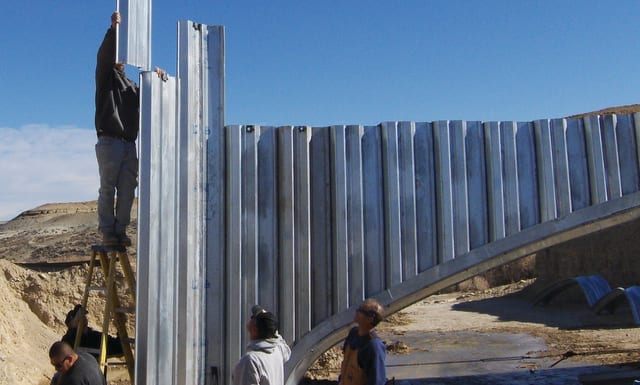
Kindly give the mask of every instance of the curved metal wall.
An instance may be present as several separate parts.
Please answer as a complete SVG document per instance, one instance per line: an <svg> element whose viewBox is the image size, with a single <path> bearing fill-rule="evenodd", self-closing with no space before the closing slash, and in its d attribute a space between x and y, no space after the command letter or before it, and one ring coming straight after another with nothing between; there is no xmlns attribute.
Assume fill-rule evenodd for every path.
<svg viewBox="0 0 640 385"><path fill-rule="evenodd" d="M157 90L174 86L143 78L143 127L152 127L141 139L139 271L137 383L226 383L247 341L245 327L252 304L258 303L278 313L281 333L293 347L288 383L293 385L313 358L338 340L352 318L351 310L367 297L375 296L393 312L445 286L552 244L640 216L639 114L520 122L441 121L429 122L386 122L375 126L339 125L326 127L233 125L224 127L224 30L187 21L179 23L179 62L174 97ZM174 120L171 115L168 104L175 106Z"/></svg>

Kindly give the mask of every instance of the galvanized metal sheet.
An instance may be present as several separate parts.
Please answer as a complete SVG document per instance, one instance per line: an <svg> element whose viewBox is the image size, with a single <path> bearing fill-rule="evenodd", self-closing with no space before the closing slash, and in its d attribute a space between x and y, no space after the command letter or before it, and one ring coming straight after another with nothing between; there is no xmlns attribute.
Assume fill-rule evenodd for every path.
<svg viewBox="0 0 640 385"><path fill-rule="evenodd" d="M566 124L566 119L556 119L551 121L551 141L553 154L554 180L557 212L558 216L561 217L568 215L572 211L571 204L571 198L568 157L567 155Z"/></svg>
<svg viewBox="0 0 640 385"><path fill-rule="evenodd" d="M331 150L329 129L312 128L310 147L311 205L311 254L312 276L312 299L313 303L312 316L312 325L315 326L332 315L331 268L331 212L331 195L330 156Z"/></svg>
<svg viewBox="0 0 640 385"><path fill-rule="evenodd" d="M567 121L566 139L567 137L567 154L569 173L572 211L578 210L587 207L591 201L591 193L588 166L588 160L586 144L586 138L582 119L571 119Z"/></svg>
<svg viewBox="0 0 640 385"><path fill-rule="evenodd" d="M401 228L400 194L398 160L398 145L397 122L385 122L380 125L382 136L382 162L384 195L383 193L385 228L384 232L385 248L385 254L384 258L385 262L385 285L388 287L402 282L402 251Z"/></svg>
<svg viewBox="0 0 640 385"><path fill-rule="evenodd" d="M516 137L517 126L515 122L503 122L500 124L501 136L501 144L503 155L504 192L505 216L505 234L508 236L520 231L519 191L517 166Z"/></svg>
<svg viewBox="0 0 640 385"><path fill-rule="evenodd" d="M151 62L151 0L117 0L117 9L120 13L121 17L121 22L118 28L118 47L117 62L123 62L137 67L144 71L150 70Z"/></svg>
<svg viewBox="0 0 640 385"><path fill-rule="evenodd" d="M468 252L470 247L469 234L469 221L467 171L466 172L467 163L466 159L465 138L467 134L466 122L458 120L450 122L451 166L451 172L453 215L454 243L454 252L455 256L459 256Z"/></svg>
<svg viewBox="0 0 640 385"><path fill-rule="evenodd" d="M454 244L453 203L451 165L451 148L448 121L439 121L433 123L434 133L434 145L436 180L435 180L437 200L436 205L437 212L438 256L438 263L442 263L454 258L455 254Z"/></svg>
<svg viewBox="0 0 640 385"><path fill-rule="evenodd" d="M240 131L241 141L240 145L241 163L239 171L240 177L241 243L240 264L242 271L239 280L242 284L241 289L241 304L245 304L241 309L243 314L240 325L250 320L249 306L259 303L258 294L259 277L258 238L258 144L261 130L260 126L245 126ZM246 346L249 341L248 336L244 332L242 346Z"/></svg>
<svg viewBox="0 0 640 385"><path fill-rule="evenodd" d="M489 197L489 227L490 241L493 241L504 238L506 233L505 224L505 218L503 186L504 184L502 170L501 131L500 133L499 123L495 122L484 123L485 143L485 148L487 155L488 199Z"/></svg>
<svg viewBox="0 0 640 385"><path fill-rule="evenodd" d="M278 147L276 137L277 130L273 127L261 126L258 144L258 168L257 177L258 189L257 193L258 209L258 261L260 274L273 279L258 279L258 298L256 303L273 311L277 311L278 301L278 285L280 281L278 262L279 249L278 234L278 187L277 183L278 177L277 151Z"/></svg>
<svg viewBox="0 0 640 385"><path fill-rule="evenodd" d="M433 129L431 123L415 123L415 130L414 141L416 208L416 226L418 271L421 272L437 264L437 226L435 168ZM367 184L367 191L371 188L371 184Z"/></svg>
<svg viewBox="0 0 640 385"><path fill-rule="evenodd" d="M615 199L622 196L622 190L620 174L620 166L618 158L617 133L617 120L615 115L607 115L602 117L603 130L602 130L607 181L608 199Z"/></svg>
<svg viewBox="0 0 640 385"><path fill-rule="evenodd" d="M158 378L172 378L173 365L159 365L159 363L171 359L176 343L173 337L175 321L171 307L173 303L173 295L176 289L174 272L176 260L174 244L176 224L174 214L176 199L176 160L175 156L176 130L175 110L176 104L176 81L171 76L164 82L154 73L144 71L141 75L141 104L140 163L139 234L137 267L138 275L138 291L136 322L136 376L138 383L156 383Z"/></svg>
<svg viewBox="0 0 640 385"><path fill-rule="evenodd" d="M589 178L591 193L591 200L590 204L596 204L604 202L608 199L607 192L607 181L606 176L602 134L600 127L599 116L589 116L584 118L584 123L589 174Z"/></svg>
<svg viewBox="0 0 640 385"><path fill-rule="evenodd" d="M417 252L417 235L416 231L417 227L415 192L414 138L415 132L414 122L400 122L398 125L398 153L400 210L401 215L400 220L402 245L402 277L403 281L417 275L418 271Z"/></svg>
<svg viewBox="0 0 640 385"><path fill-rule="evenodd" d="M226 204L225 191L224 111L225 91L225 41L224 28L220 26L208 26L206 39L207 57L206 66L201 62L201 68L206 68L206 90L201 101L206 102L206 118L208 133L206 148L207 154L207 177L206 238L206 285L205 306L206 346L204 350L205 364L204 368L205 376L204 382L208 384L216 384L227 375L225 367L228 363L224 347L225 335L219 331L223 329L226 316L221 310L225 302L225 296L224 275L226 250L225 237L225 211Z"/></svg>
<svg viewBox="0 0 640 385"><path fill-rule="evenodd" d="M543 222L555 219L557 214L555 195L555 178L553 164L553 152L551 146L551 137L549 120L538 120L534 122L536 140L536 144L538 171L538 178L539 188L541 221Z"/></svg>
<svg viewBox="0 0 640 385"><path fill-rule="evenodd" d="M465 137L465 146L467 166L468 195L469 219L469 236L470 250L488 243L488 213L486 160L484 144L484 135L482 123L477 121L467 122L467 133ZM417 187L417 195L423 190Z"/></svg>
<svg viewBox="0 0 640 385"><path fill-rule="evenodd" d="M277 133L278 155L278 178L277 182L278 192L278 228L278 246L279 251L278 258L280 280L278 284L279 294L278 313L281 335L288 341L293 341L295 334L296 295L295 290L296 284L294 246L295 223L294 212L294 173L293 144L292 127L279 127Z"/></svg>
<svg viewBox="0 0 640 385"><path fill-rule="evenodd" d="M538 175L538 169L536 153L534 128L532 123L524 122L517 122L516 144L518 175L518 188L521 228L525 229L540 223L540 207Z"/></svg>
<svg viewBox="0 0 640 385"><path fill-rule="evenodd" d="M622 193L624 195L638 191L640 183L640 166L638 162L638 155L636 150L637 146L633 119L631 115L617 116L616 134L618 143L618 160L620 164L620 174Z"/></svg>
<svg viewBox="0 0 640 385"><path fill-rule="evenodd" d="M365 296L368 297L383 290L385 286L385 270L380 266L384 266L385 253L383 187L382 154L380 150L382 145L382 133L378 126L365 126L363 130L362 145L362 162L363 184L363 206L365 274L367 278L365 282Z"/></svg>
<svg viewBox="0 0 640 385"><path fill-rule="evenodd" d="M241 194L242 160L241 147L243 126L227 126L226 131L226 178L225 183L227 200L225 229L226 229L226 259L225 277L226 283L225 291L226 303L234 305L224 307L226 318L224 325L218 325L218 332L226 329L224 345L226 349L225 354L229 365L238 360L242 353L243 329L234 325L243 325L249 317L247 305L242 303L242 236L242 215L240 198Z"/></svg>
<svg viewBox="0 0 640 385"><path fill-rule="evenodd" d="M311 136L311 130L304 126L299 126L294 129L293 145L294 163L294 195L295 247L296 305L295 322L296 326L295 337L296 341L311 330L311 316L312 308L311 295L312 291L311 280L311 236L310 215L311 211L310 192L310 158L309 147Z"/></svg>
<svg viewBox="0 0 640 385"><path fill-rule="evenodd" d="M365 290L364 239L363 212L363 198L362 153L361 148L362 144L363 126L345 126L345 148L347 200L348 258L349 306L353 306L362 302L365 297Z"/></svg>

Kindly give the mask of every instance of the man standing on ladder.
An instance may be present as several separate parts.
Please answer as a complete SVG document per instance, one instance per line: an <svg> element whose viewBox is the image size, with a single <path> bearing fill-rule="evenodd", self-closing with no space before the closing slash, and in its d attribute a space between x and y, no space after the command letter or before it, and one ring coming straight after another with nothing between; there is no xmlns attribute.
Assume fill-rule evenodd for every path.
<svg viewBox="0 0 640 385"><path fill-rule="evenodd" d="M98 213L99 229L102 234L104 246L131 246L131 240L126 234L126 229L130 221L130 214L137 185L138 162L135 143L139 128L139 87L124 74L124 63L116 63L116 29L121 20L119 12L114 12L111 17L111 26L107 32L98 51L95 75L96 88L95 99L95 123L98 139L95 148L100 177L100 185L98 203Z"/></svg>

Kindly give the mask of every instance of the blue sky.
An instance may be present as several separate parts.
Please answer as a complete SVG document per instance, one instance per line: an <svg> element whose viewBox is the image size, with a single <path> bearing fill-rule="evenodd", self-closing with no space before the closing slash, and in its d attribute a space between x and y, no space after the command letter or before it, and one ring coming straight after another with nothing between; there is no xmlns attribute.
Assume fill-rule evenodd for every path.
<svg viewBox="0 0 640 385"><path fill-rule="evenodd" d="M153 63L175 74L177 20L188 19L210 25L225 25L226 41L226 124L298 125L371 124L392 120L434 121L443 119L528 121L543 118L556 118L613 106L638 103L640 56L638 40L640 33L640 1L545 0L541 1L507 0L351 0L244 0L232 1L166 0L153 2ZM97 169L94 152L93 111L95 55L115 6L115 1L58 1L33 0L4 2L0 32L0 220L10 219L21 211L46 203L97 199Z"/></svg>

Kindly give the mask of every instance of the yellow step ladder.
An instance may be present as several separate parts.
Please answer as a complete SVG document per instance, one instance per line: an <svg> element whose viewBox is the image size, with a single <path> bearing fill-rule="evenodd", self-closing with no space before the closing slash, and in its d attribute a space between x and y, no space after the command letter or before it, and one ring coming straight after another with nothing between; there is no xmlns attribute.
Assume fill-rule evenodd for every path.
<svg viewBox="0 0 640 385"><path fill-rule="evenodd" d="M126 325L126 313L134 313L136 293L135 276L128 257L125 246L111 246L93 245L82 303L82 308L86 310L91 291L105 291L105 299L100 349L98 362L106 378L108 366L116 364L107 360L107 344L111 320L115 326L120 339L129 376L132 384L134 383L134 370L133 339L129 337ZM128 284L129 295L125 295L126 288L118 288L116 281L117 267L118 261ZM77 329L74 349L78 349L84 329L87 325L82 321ZM99 261L102 270L103 280L102 284L94 282L95 268ZM128 307L123 307L121 299L127 300Z"/></svg>

